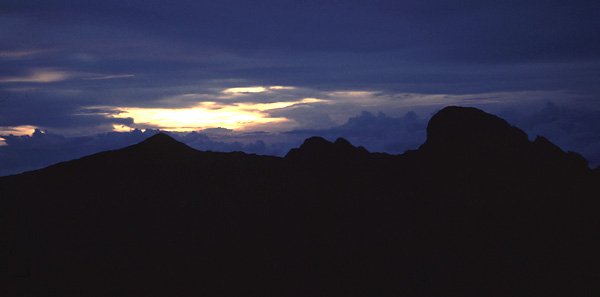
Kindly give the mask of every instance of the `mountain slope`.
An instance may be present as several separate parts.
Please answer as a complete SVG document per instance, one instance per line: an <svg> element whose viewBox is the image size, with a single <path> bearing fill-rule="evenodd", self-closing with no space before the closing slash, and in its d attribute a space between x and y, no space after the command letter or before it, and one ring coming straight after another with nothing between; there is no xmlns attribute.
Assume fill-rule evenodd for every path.
<svg viewBox="0 0 600 297"><path fill-rule="evenodd" d="M472 108L448 107L436 114L429 123L427 141L417 150L400 155L374 154L340 139L333 143L313 137L283 158L231 153L197 152L162 133L124 149L101 153L21 175L0 178L2 233L2 253L5 296L233 296L317 296L336 295L359 296L529 296L534 295L591 296L600 291L599 230L598 177L577 154L564 152L542 137L530 142L525 133L494 116Z"/></svg>

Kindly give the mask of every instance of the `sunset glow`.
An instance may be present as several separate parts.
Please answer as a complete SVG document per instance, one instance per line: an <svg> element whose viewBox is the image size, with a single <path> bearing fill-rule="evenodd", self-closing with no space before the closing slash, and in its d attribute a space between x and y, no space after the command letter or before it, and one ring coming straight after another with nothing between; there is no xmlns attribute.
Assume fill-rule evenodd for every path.
<svg viewBox="0 0 600 297"><path fill-rule="evenodd" d="M241 95L257 93L263 93L271 91L292 90L296 89L294 88L296 87L288 86L251 86L249 87L239 87L229 88L222 91L223 94L230 95Z"/></svg>
<svg viewBox="0 0 600 297"><path fill-rule="evenodd" d="M0 135L9 135L20 136L29 135L33 134L33 133L37 127L28 125L22 125L24 126L5 127L1 127L0 125ZM0 136L0 146L4 146L7 145L6 140L6 139Z"/></svg>
<svg viewBox="0 0 600 297"><path fill-rule="evenodd" d="M29 125L24 125L20 126L14 126L12 127L0 126L0 135L12 135L16 136L31 135L37 127Z"/></svg>
<svg viewBox="0 0 600 297"><path fill-rule="evenodd" d="M202 102L190 108L156 108L124 107L114 108L114 110L120 112L114 118L132 118L136 126L143 126L159 128L164 130L177 131L193 131L202 129L219 127L223 128L241 130L247 130L257 125L274 124L291 121L289 119L281 117L273 117L268 114L269 110L283 108L298 104L306 104L324 102L324 100L313 98L305 98L301 100L285 102L259 103L246 103L224 104L216 102ZM131 127L120 125L113 125L114 131L124 132L129 131Z"/></svg>
<svg viewBox="0 0 600 297"><path fill-rule="evenodd" d="M216 102L201 102L193 107L187 108L150 108L126 107L114 108L118 113L114 118L133 118L136 127L145 126L174 131L193 131L202 129L219 127L223 128L241 130L250 130L253 126L260 125L264 128L264 124L277 124L290 121L289 119L281 117L271 117L267 111L299 104L306 104L324 102L324 100L316 98L305 98L301 100L286 102L260 103L246 103L224 104ZM113 125L114 131L123 132L131 131L131 127L123 125Z"/></svg>
<svg viewBox="0 0 600 297"><path fill-rule="evenodd" d="M259 93L266 92L267 88L259 86L254 86L256 87L243 87L229 88L224 90L223 93L227 94L231 94L250 93Z"/></svg>

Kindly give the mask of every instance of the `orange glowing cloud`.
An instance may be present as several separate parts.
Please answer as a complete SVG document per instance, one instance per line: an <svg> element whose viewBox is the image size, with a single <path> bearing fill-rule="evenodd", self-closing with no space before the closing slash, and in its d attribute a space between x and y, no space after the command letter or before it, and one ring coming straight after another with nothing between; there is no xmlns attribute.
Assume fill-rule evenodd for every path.
<svg viewBox="0 0 600 297"><path fill-rule="evenodd" d="M23 125L19 126L0 126L0 135L12 135L19 136L30 135L34 132L37 127L36 126L26 125Z"/></svg>
<svg viewBox="0 0 600 297"><path fill-rule="evenodd" d="M6 139L1 137L1 135L9 135L20 136L29 135L33 134L33 133L37 127L28 125L23 125L21 126L9 126L11 127L4 126L0 126L0 146L2 146L7 145L6 140Z"/></svg>

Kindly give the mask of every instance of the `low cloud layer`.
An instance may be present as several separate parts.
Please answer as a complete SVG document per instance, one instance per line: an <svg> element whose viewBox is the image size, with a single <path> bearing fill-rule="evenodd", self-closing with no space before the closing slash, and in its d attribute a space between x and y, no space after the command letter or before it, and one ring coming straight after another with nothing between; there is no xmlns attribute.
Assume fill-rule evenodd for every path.
<svg viewBox="0 0 600 297"><path fill-rule="evenodd" d="M591 166L596 166L600 165L600 128L600 111L590 110L580 110L554 104L550 102L543 108L530 114L506 113L505 118L514 124L526 131L530 137L534 137L538 135L544 136L564 150L577 152L581 154L589 161Z"/></svg>

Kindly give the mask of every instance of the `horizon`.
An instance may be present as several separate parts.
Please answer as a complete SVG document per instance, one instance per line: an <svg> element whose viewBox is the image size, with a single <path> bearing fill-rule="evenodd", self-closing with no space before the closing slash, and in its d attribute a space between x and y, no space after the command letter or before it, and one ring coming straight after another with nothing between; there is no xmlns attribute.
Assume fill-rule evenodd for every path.
<svg viewBox="0 0 600 297"><path fill-rule="evenodd" d="M419 117L415 112L409 112L402 117L389 117L381 112L376 115L364 110L360 115L351 118L343 125L321 130L295 130L277 133L257 132L240 132L223 128L213 128L197 131L172 131L157 129L135 129L127 132L117 131L93 135L69 137L37 129L30 135L14 135L6 136L12 150L4 150L5 155L0 155L0 160L9 160L8 165L0 169L0 177L43 168L61 162L76 159L104 151L119 149L142 142L158 134L164 134L199 151L232 152L243 152L251 154L282 157L305 142L308 138L319 137L331 142L341 138L347 140L355 147L363 147L372 153L387 153L393 155L401 155L410 150L417 150L426 140L426 130L429 120ZM535 116L545 118L554 118L558 111L565 112L565 108L559 108L549 102L544 109ZM600 168L600 154L595 152L588 155L582 154L591 169ZM38 158L18 159L22 150L37 152ZM577 149L566 149L563 143L549 139L563 151L581 154ZM544 135L532 134L525 130L530 142L539 136L548 138ZM522 130L522 127L508 121L509 125ZM527 123L527 118L520 118L521 123ZM539 126L529 126L535 131ZM586 143L582 143L579 148L585 148Z"/></svg>

